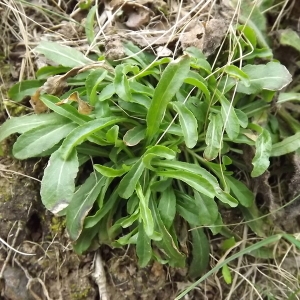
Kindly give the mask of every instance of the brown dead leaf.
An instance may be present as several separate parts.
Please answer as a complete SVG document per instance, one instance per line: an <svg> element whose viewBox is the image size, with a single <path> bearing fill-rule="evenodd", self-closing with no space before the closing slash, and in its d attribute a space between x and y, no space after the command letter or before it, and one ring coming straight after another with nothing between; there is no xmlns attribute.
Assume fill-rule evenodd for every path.
<svg viewBox="0 0 300 300"><path fill-rule="evenodd" d="M137 29L148 24L149 24L151 17L154 13L147 7L143 5L139 4L135 2L129 2L124 5L123 10L126 15L128 18L125 24L128 27L132 29Z"/></svg>
<svg viewBox="0 0 300 300"><path fill-rule="evenodd" d="M87 115L91 113L93 109L93 107L81 99L80 98L78 92L76 91L77 92L73 92L68 98L56 103L56 105L60 105L65 104L71 102L77 102L78 104L78 111L80 114Z"/></svg>
<svg viewBox="0 0 300 300"><path fill-rule="evenodd" d="M48 107L40 100L40 96L41 88L40 88L31 96L31 100L29 101L31 105L34 110L35 113L38 114L44 113L48 111Z"/></svg>

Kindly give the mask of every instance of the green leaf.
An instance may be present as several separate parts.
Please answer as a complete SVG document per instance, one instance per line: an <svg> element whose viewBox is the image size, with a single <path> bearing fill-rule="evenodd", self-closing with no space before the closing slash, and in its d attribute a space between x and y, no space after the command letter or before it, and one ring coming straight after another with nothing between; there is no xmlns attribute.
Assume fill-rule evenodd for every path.
<svg viewBox="0 0 300 300"><path fill-rule="evenodd" d="M205 142L207 146L205 149L204 154L205 159L210 160L212 160L216 158L219 152L222 148L222 132L223 124L221 115L217 115L211 113L209 117L210 122L207 129L206 135Z"/></svg>
<svg viewBox="0 0 300 300"><path fill-rule="evenodd" d="M297 133L284 139L280 142L273 144L270 157L271 156L276 157L288 154L297 150L300 148L300 132Z"/></svg>
<svg viewBox="0 0 300 300"><path fill-rule="evenodd" d="M130 89L129 82L127 78L126 74L123 73L125 68L126 68L126 65L119 65L115 68L115 72L114 85L116 94L123 100L125 101L132 102L132 97Z"/></svg>
<svg viewBox="0 0 300 300"><path fill-rule="evenodd" d="M66 138L63 142L63 143L61 147L62 158L67 159L71 152L72 152L73 148L80 144L84 141L91 135L104 128L116 124L114 123L124 122L128 119L125 118L108 117L106 118L98 119L85 123L85 124L78 127L71 132Z"/></svg>
<svg viewBox="0 0 300 300"><path fill-rule="evenodd" d="M214 188L208 180L201 176L197 174L185 171L181 171L179 172L175 170L170 170L168 171L159 171L158 170L157 175L161 176L168 177L180 180L186 183L193 188L201 193L208 196L212 198L215 196L215 192Z"/></svg>
<svg viewBox="0 0 300 300"><path fill-rule="evenodd" d="M226 73L231 77L238 79L243 82L244 86L248 87L250 86L249 77L248 75L239 68L233 65L227 65L224 69L225 73Z"/></svg>
<svg viewBox="0 0 300 300"><path fill-rule="evenodd" d="M227 284L231 284L232 282L232 278L231 273L229 269L227 264L225 264L222 268L222 273L224 280Z"/></svg>
<svg viewBox="0 0 300 300"><path fill-rule="evenodd" d="M95 38L94 29L94 24L96 12L98 8L96 5L91 8L90 9L88 14L86 18L85 25L85 32L87 39L88 43L91 45Z"/></svg>
<svg viewBox="0 0 300 300"><path fill-rule="evenodd" d="M59 212L68 206L73 196L75 188L75 179L77 175L79 165L76 151L74 149L70 154L69 159L67 160L62 159L60 149L59 149L51 155L50 159L46 168L44 174L41 184L41 198L44 206L54 214Z"/></svg>
<svg viewBox="0 0 300 300"><path fill-rule="evenodd" d="M153 98L147 115L147 133L148 143L151 141L157 132L166 110L168 104L172 99L180 88L183 82L189 71L190 65L189 67L190 60L188 56L183 56L169 64L164 71L161 76L161 78L154 92Z"/></svg>
<svg viewBox="0 0 300 300"><path fill-rule="evenodd" d="M210 93L207 87L207 84L203 78L201 79L203 80L199 80L201 77L198 73L197 76L193 77L189 77L185 78L184 83L187 83L196 87L198 87L199 90L202 91L205 96L207 101L209 101L211 97L210 98ZM195 72L189 72L189 75L191 75Z"/></svg>
<svg viewBox="0 0 300 300"><path fill-rule="evenodd" d="M141 176L143 172L145 167L142 160L143 159L139 159L132 167L130 171L124 176L119 184L118 188L118 192L121 198L127 199L132 195Z"/></svg>
<svg viewBox="0 0 300 300"><path fill-rule="evenodd" d="M56 103L60 102L60 99L58 97L51 95L45 95L45 94L40 96L40 98L45 105L58 114L62 116L71 120L80 125L84 124L89 121L93 119L85 115L80 114L76 109L76 108L72 106L69 104L56 105Z"/></svg>
<svg viewBox="0 0 300 300"><path fill-rule="evenodd" d="M299 34L295 31L291 29L286 29L281 31L280 32L280 44L290 46L300 52L300 39Z"/></svg>
<svg viewBox="0 0 300 300"><path fill-rule="evenodd" d="M254 199L254 195L253 194L246 186L246 185L241 182L242 181L237 180L231 176L226 176L225 178L226 182L229 186L235 196L241 205L245 206L246 207L250 207L253 203Z"/></svg>
<svg viewBox="0 0 300 300"><path fill-rule="evenodd" d="M191 64L192 67L196 69L202 69L206 71L206 73L211 74L211 67L209 63L207 61L205 56L198 48L194 47L190 47L185 50L185 53L189 54L190 57L192 57Z"/></svg>
<svg viewBox="0 0 300 300"><path fill-rule="evenodd" d="M44 55L45 55L46 58L51 60L60 65L73 68L73 67L84 66L93 62L93 61L89 59L85 56L79 51L73 48L66 46L58 44L58 43L46 41L43 41L39 43L39 45L33 50L35 51Z"/></svg>
<svg viewBox="0 0 300 300"><path fill-rule="evenodd" d="M250 87L245 86L242 81L238 83L237 91L241 93L250 94L254 94L259 92L264 89L274 91L280 90L286 86L292 81L292 77L286 67L276 62L268 62L270 63L259 65L247 65L241 69L249 76Z"/></svg>
<svg viewBox="0 0 300 300"><path fill-rule="evenodd" d="M193 114L183 103L179 102L172 102L172 105L175 110L179 115L179 121L183 132L185 143L188 148L193 148L197 144L198 138L197 126L198 127L197 121Z"/></svg>
<svg viewBox="0 0 300 300"><path fill-rule="evenodd" d="M93 172L85 182L79 188L75 193L69 205L66 210L66 224L67 230L69 235L72 240L77 240L81 232L82 232L84 220L87 215L93 206L94 203L98 197L102 187L105 183L106 178Z"/></svg>
<svg viewBox="0 0 300 300"><path fill-rule="evenodd" d="M77 127L77 124L71 123L67 120L64 124L60 124L44 125L26 132L19 137L15 143L13 147L13 155L18 159L24 159L32 157L37 157L45 151L50 149L69 134L73 129Z"/></svg>
<svg viewBox="0 0 300 300"><path fill-rule="evenodd" d="M210 251L209 242L202 228L197 228L199 229L193 229L191 230L192 236L192 259L191 263L189 267L189 276L192 278L196 278L200 276L207 269L209 261L209 255Z"/></svg>
<svg viewBox="0 0 300 300"><path fill-rule="evenodd" d="M115 87L113 83L112 83L110 84L109 84L103 88L100 94L99 93L98 101L104 101L108 99L112 98L112 97L116 92Z"/></svg>
<svg viewBox="0 0 300 300"><path fill-rule="evenodd" d="M60 66L47 66L40 68L36 73L36 75L37 79L42 80L42 79L46 80L50 77L54 75L60 74L64 74L68 72L72 68Z"/></svg>
<svg viewBox="0 0 300 300"><path fill-rule="evenodd" d="M176 212L176 197L173 188L169 186L161 195L161 196L159 200L158 211L159 209L160 216L166 228L166 229L170 229L171 226L174 220Z"/></svg>
<svg viewBox="0 0 300 300"><path fill-rule="evenodd" d="M136 146L141 141L145 138L146 129L145 126L139 125L141 126L137 126L131 129L126 132L123 138L124 143L128 146Z"/></svg>
<svg viewBox="0 0 300 300"><path fill-rule="evenodd" d="M289 101L300 101L300 93L295 93L289 92L287 93L281 93L279 94L277 104L279 104Z"/></svg>
<svg viewBox="0 0 300 300"><path fill-rule="evenodd" d="M99 230L100 229L96 226L84 230L84 233L80 235L80 236L73 245L73 247L76 253L81 255L82 254L91 246L93 240L97 234Z"/></svg>
<svg viewBox="0 0 300 300"><path fill-rule="evenodd" d="M136 192L139 199L140 216L143 222L144 229L146 234L150 237L153 235L154 231L154 223L151 211L148 206L149 200L149 196L145 196L142 190L141 184L137 183L136 188Z"/></svg>
<svg viewBox="0 0 300 300"><path fill-rule="evenodd" d="M106 77L108 73L108 71L104 69L96 69L92 71L88 76L85 83L86 87L86 90L89 102L94 107L97 101L97 89L99 85Z"/></svg>
<svg viewBox="0 0 300 300"><path fill-rule="evenodd" d="M194 190L194 194L195 202L198 208L198 212L202 225L213 225L216 220L218 217L218 207L216 203L213 198L210 198L204 195L200 195L197 191Z"/></svg>
<svg viewBox="0 0 300 300"><path fill-rule="evenodd" d="M39 80L25 80L16 84L9 89L8 94L9 98L17 102L19 102L23 100L26 96L31 96L35 93L37 89L43 85L43 81Z"/></svg>
<svg viewBox="0 0 300 300"><path fill-rule="evenodd" d="M94 164L94 166L95 170L101 174L106 177L113 177L111 178L119 177L128 172L128 168L123 168L125 167L124 165L122 169L115 169L105 166L98 164Z"/></svg>
<svg viewBox="0 0 300 300"><path fill-rule="evenodd" d="M58 115L54 113L48 114L42 114L36 115L36 114L11 118L4 122L0 127L0 141L4 140L4 139L12 134L17 133L24 133L30 130L46 125L51 125L62 124L66 123L67 119Z"/></svg>
<svg viewBox="0 0 300 300"><path fill-rule="evenodd" d="M152 256L152 254L151 241L149 237L146 233L144 229L144 227L142 223L140 223L139 226L138 235L137 239L136 250L138 258L138 261L139 265L141 268L146 267L150 260Z"/></svg>
<svg viewBox="0 0 300 300"><path fill-rule="evenodd" d="M269 132L265 129L261 128L261 132L258 137L255 143L255 146L256 150L255 155L252 161L253 167L251 174L252 177L257 177L261 175L266 171L270 164L269 158L271 154L272 148L272 140Z"/></svg>
<svg viewBox="0 0 300 300"><path fill-rule="evenodd" d="M156 241L155 244L161 249L162 249L165 254L168 258L169 262L170 265L174 267L184 267L185 263L185 258L183 254L179 251L170 233L168 232L161 219L156 205L150 196L150 198L149 205L152 212L152 213L156 228L156 231L160 232L162 234L162 238L160 241Z"/></svg>
<svg viewBox="0 0 300 300"><path fill-rule="evenodd" d="M220 100L221 104L221 113L224 125L225 125L226 132L231 140L235 140L238 136L240 131L240 127L239 120L232 105L225 97Z"/></svg>

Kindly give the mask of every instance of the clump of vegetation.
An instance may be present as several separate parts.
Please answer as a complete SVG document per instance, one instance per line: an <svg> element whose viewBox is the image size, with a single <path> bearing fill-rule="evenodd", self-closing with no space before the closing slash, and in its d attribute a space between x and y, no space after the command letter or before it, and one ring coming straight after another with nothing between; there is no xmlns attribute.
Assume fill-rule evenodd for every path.
<svg viewBox="0 0 300 300"><path fill-rule="evenodd" d="M271 157L277 157L295 151L299 146L293 135L282 140L282 124L271 113L272 101L277 93L291 82L292 77L285 67L273 59L272 52L262 34L257 35L257 29L247 25L238 25L229 41L232 45L229 58L220 58L217 64L211 63L199 49L192 47L185 50L182 56L174 60L168 57L156 58L130 43L124 44L124 53L129 57L118 63L106 60L102 55L96 62L74 49L51 42L41 42L34 50L57 62L58 66L48 66L37 71L37 79L20 82L9 91L10 97L17 102L30 95L36 114L12 118L1 126L0 141L14 133L20 134L13 147L13 154L17 159L50 156L41 185L41 199L46 208L53 213L66 216L66 228L77 252L82 254L95 242L116 247L135 244L140 267L145 267L152 259L177 267L185 267L186 257L181 248L177 224L184 221L191 230L192 246L192 260L189 266L189 275L194 278L198 277L206 270L209 259L209 243L203 227L208 227L211 235L222 234L227 237L234 234L223 224L221 210L229 208L239 209L248 222L258 216L253 194L236 173L237 168L242 171L244 178L261 176L269 167ZM279 234L264 239L227 259L199 280L203 280L215 271L223 267L224 275L230 281L225 264L237 257L276 241L283 236L293 243L298 244L292 236ZM91 170L88 178L82 184L76 185L79 169ZM242 155L245 145L255 153L249 162L244 162ZM264 232L250 221L249 225L258 234L264 237ZM278 97L281 102L288 101L286 93ZM257 59L263 59L263 63L257 63Z"/></svg>

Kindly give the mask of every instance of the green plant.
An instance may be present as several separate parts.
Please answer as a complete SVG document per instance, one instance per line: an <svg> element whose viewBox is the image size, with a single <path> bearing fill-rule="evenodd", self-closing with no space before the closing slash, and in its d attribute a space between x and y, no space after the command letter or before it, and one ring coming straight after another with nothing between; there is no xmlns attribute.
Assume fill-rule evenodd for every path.
<svg viewBox="0 0 300 300"><path fill-rule="evenodd" d="M13 147L13 154L18 160L33 157L50 156L41 185L41 199L46 208L55 214L66 215L66 227L78 254L86 251L94 241L116 247L135 243L140 266L146 266L152 258L175 267L184 267L186 258L178 241L178 229L176 225L181 218L193 228L191 232L193 260L190 264L190 276L197 277L206 269L209 257L209 246L207 237L202 227L207 226L213 234L232 235L223 224L220 208L239 207L247 220L251 220L257 216L252 193L241 180L236 180L234 171L236 167L248 175L249 168L242 158L242 145L249 145L255 153L252 162L251 177L258 177L267 170L274 147L271 142L280 140L279 126L269 113L273 95L291 81L291 76L285 67L271 58L269 49L260 46L253 28L243 25L236 27L239 38L239 50L235 47L229 62L219 61L214 68L197 48L188 48L183 55L175 60L168 58L157 59L129 43L123 46L125 53L130 57L119 63L105 61L103 56L97 63L74 49L49 42L42 42L35 50L61 65L45 67L37 71L37 79L20 82L9 91L9 96L16 102L31 94L36 106L36 112L41 112L48 108L51 112L12 118L1 126L0 141L14 133L20 134ZM80 185L76 179L83 168L90 171L90 176ZM248 225L258 234L263 236L264 232L253 222ZM265 64L254 64L257 57L270 60ZM291 151L285 148L280 155Z"/></svg>

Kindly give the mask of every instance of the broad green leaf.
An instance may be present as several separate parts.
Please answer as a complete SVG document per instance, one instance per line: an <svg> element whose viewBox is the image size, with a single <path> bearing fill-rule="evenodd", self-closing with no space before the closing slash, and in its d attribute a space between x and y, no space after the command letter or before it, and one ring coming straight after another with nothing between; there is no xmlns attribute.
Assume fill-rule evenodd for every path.
<svg viewBox="0 0 300 300"><path fill-rule="evenodd" d="M119 184L118 188L118 192L120 196L121 197L127 199L132 195L141 176L143 172L145 167L143 163L142 159L139 159L132 167L130 171L123 177Z"/></svg>
<svg viewBox="0 0 300 300"><path fill-rule="evenodd" d="M104 128L116 124L114 123L124 122L128 119L125 118L108 117L106 118L98 119L85 123L85 124L78 127L71 132L66 138L63 142L63 143L61 147L62 158L67 159L71 152L72 152L73 148L80 144L84 141L91 135Z"/></svg>
<svg viewBox="0 0 300 300"><path fill-rule="evenodd" d="M275 91L280 90L286 86L291 82L292 78L291 74L289 72L286 67L277 62L270 62L266 64L256 65L245 65L242 69L249 77L250 86L248 87L243 84L243 82L238 83L237 91L241 93L250 94L254 94L259 92L265 89L268 90Z"/></svg>
<svg viewBox="0 0 300 300"><path fill-rule="evenodd" d="M93 172L85 182L79 188L75 193L69 205L66 210L66 224L67 230L69 235L72 240L77 240L83 228L84 219L92 208L94 203L99 195L101 189L105 183L106 178Z"/></svg>
<svg viewBox="0 0 300 300"><path fill-rule="evenodd" d="M139 199L140 216L143 222L144 229L146 234L150 237L153 235L154 231L154 223L151 211L148 206L149 202L149 196L145 196L142 189L141 185L138 183L137 182L136 189L136 193Z"/></svg>
<svg viewBox="0 0 300 300"><path fill-rule="evenodd" d="M18 138L13 147L13 155L18 159L24 159L32 157L38 157L40 154L56 145L61 140L67 136L70 132L78 126L77 124L71 123L68 120L65 124L51 125L44 125L26 132L24 133Z"/></svg>
<svg viewBox="0 0 300 300"><path fill-rule="evenodd" d="M4 139L12 134L17 133L24 133L30 130L46 125L50 125L65 124L67 121L67 119L61 116L54 113L48 114L42 114L36 115L36 114L17 117L14 117L4 122L0 127L0 141L4 140Z"/></svg>
<svg viewBox="0 0 300 300"><path fill-rule="evenodd" d="M159 248L163 250L168 259L169 264L174 267L183 267L185 264L185 258L183 254L179 251L171 235L166 228L163 223L161 219L155 202L150 198L149 204L155 224L156 228L156 231L160 232L162 234L162 238L160 241L156 241L155 243Z"/></svg>
<svg viewBox="0 0 300 300"><path fill-rule="evenodd" d="M138 258L138 261L139 265L141 268L146 267L150 260L152 256L152 254L151 241L149 237L146 233L144 229L144 227L142 223L140 223L139 226L138 235L137 239L136 250Z"/></svg>
<svg viewBox="0 0 300 300"><path fill-rule="evenodd" d="M62 155L59 149L51 155L50 159L46 168L44 171L44 175L41 184L41 199L45 207L53 213L55 214L61 211L68 206L73 197L75 189L75 179L77 175L79 165L76 151L74 149L70 154L68 160L62 159Z"/></svg>
<svg viewBox="0 0 300 300"><path fill-rule="evenodd" d="M130 146L135 146L140 143L139 142L145 138L146 129L145 126L139 125L141 126L137 126L127 131L123 137L123 140L126 145L132 147Z"/></svg>
<svg viewBox="0 0 300 300"><path fill-rule="evenodd" d="M116 94L123 100L125 101L132 102L132 98L130 89L129 82L126 75L123 71L126 66L127 65L119 65L115 68L115 72L114 85Z"/></svg>
<svg viewBox="0 0 300 300"><path fill-rule="evenodd" d="M92 120L89 116L83 115L78 112L75 107L74 107L69 104L56 105L56 103L60 102L60 100L58 97L51 95L41 95L40 98L45 105L58 114L62 116L71 120L80 125L84 124L89 121Z"/></svg>
<svg viewBox="0 0 300 300"><path fill-rule="evenodd" d="M113 177L111 178L119 177L128 172L128 168L124 168L125 166L125 165L120 169L115 169L105 166L98 164L94 164L94 166L95 170L101 174L106 177Z"/></svg>
<svg viewBox="0 0 300 300"><path fill-rule="evenodd" d="M214 199L208 197L204 195L200 195L197 191L194 191L194 197L196 206L197 204L198 209L198 213L202 224L205 225L210 225L214 224L214 223L218 217L218 207Z"/></svg>
<svg viewBox="0 0 300 300"><path fill-rule="evenodd" d="M69 67L57 66L47 66L40 68L36 73L36 75L37 79L41 80L43 79L47 80L50 77L54 75L63 74L64 74L71 70L70 69Z"/></svg>
<svg viewBox="0 0 300 300"><path fill-rule="evenodd" d="M94 62L85 56L79 51L74 48L68 47L69 46L60 45L59 43L46 41L43 41L39 43L39 45L33 50L35 51L44 55L45 55L46 58L51 60L60 65L73 68L73 67L84 66L88 64L93 63Z"/></svg>
<svg viewBox="0 0 300 300"><path fill-rule="evenodd" d="M193 229L191 230L192 236L192 260L189 267L189 276L192 278L196 278L200 276L207 269L209 261L209 255L210 251L209 242L202 228L196 228L198 229Z"/></svg>
<svg viewBox="0 0 300 300"><path fill-rule="evenodd" d="M245 184L238 180L237 180L231 176L226 176L225 178L226 182L229 186L235 196L241 205L248 207L252 205L254 200L254 196L252 192L247 188Z"/></svg>
<svg viewBox="0 0 300 300"><path fill-rule="evenodd" d="M175 170L170 170L166 171L156 171L157 175L176 179L180 180L186 183L193 188L201 193L208 196L212 198L215 196L215 190L214 188L209 181L200 175L193 173L185 171L181 171L179 172Z"/></svg>
<svg viewBox="0 0 300 300"><path fill-rule="evenodd" d="M9 89L8 94L9 98L17 102L22 101L26 96L30 96L34 94L38 88L42 86L43 85L43 81L39 80L25 80L16 84L11 88Z"/></svg>
<svg viewBox="0 0 300 300"><path fill-rule="evenodd" d="M97 90L98 86L106 77L108 73L108 71L104 69L96 69L92 71L88 76L85 83L86 89L87 94L89 102L94 107L97 101Z"/></svg>
<svg viewBox="0 0 300 300"><path fill-rule="evenodd" d="M280 44L290 46L300 52L300 39L299 34L295 31L289 28L281 31L280 32Z"/></svg>
<svg viewBox="0 0 300 300"><path fill-rule="evenodd" d="M232 282L232 278L231 273L227 264L225 264L222 268L222 273L224 280L227 284L231 284Z"/></svg>
<svg viewBox="0 0 300 300"><path fill-rule="evenodd" d="M167 229L171 229L170 228L174 220L176 212L176 197L173 188L169 186L161 195L161 196L159 200L158 211L159 209L160 216L164 224Z"/></svg>
<svg viewBox="0 0 300 300"><path fill-rule="evenodd" d="M185 143L188 148L193 148L197 144L198 138L197 126L198 127L197 121L193 114L183 103L179 102L172 102L172 105L175 110L179 115L179 121L183 132Z"/></svg>
<svg viewBox="0 0 300 300"><path fill-rule="evenodd" d="M112 97L116 92L115 87L113 83L109 84L103 88L98 97L98 101L104 101L108 99L112 98Z"/></svg>
<svg viewBox="0 0 300 300"><path fill-rule="evenodd" d="M219 152L222 148L222 132L223 124L221 115L217 115L211 113L209 117L210 122L207 129L206 134L205 142L207 146L205 149L204 153L204 157L208 160L212 160L216 158Z"/></svg>
<svg viewBox="0 0 300 300"><path fill-rule="evenodd" d="M89 12L86 18L85 25L85 32L87 39L88 43L91 44L94 40L95 36L94 29L94 25L96 12L98 8L98 6L96 5L89 9Z"/></svg>
<svg viewBox="0 0 300 300"><path fill-rule="evenodd" d="M239 68L233 65L227 65L224 69L225 73L226 73L231 77L235 78L243 82L244 86L248 87L250 86L249 77L248 75Z"/></svg>
<svg viewBox="0 0 300 300"><path fill-rule="evenodd" d="M299 149L300 147L300 132L286 138L280 142L273 144L270 157L271 156L275 157L284 155L295 151Z"/></svg>
<svg viewBox="0 0 300 300"><path fill-rule="evenodd" d="M231 104L227 99L223 98L224 99L220 100L221 104L221 113L224 125L229 138L234 141L238 136L239 135L240 127L239 120L232 105Z"/></svg>
<svg viewBox="0 0 300 300"><path fill-rule="evenodd" d="M252 161L253 167L251 174L252 177L257 177L261 175L266 171L270 164L269 158L271 154L272 148L272 140L269 131L263 128L261 128L261 132L258 137L255 143L255 146L256 150L255 155Z"/></svg>
<svg viewBox="0 0 300 300"><path fill-rule="evenodd" d="M148 144L156 134L159 128L161 122L163 118L168 104L172 99L180 88L183 82L189 71L190 65L189 67L190 59L188 56L184 56L170 63L166 68L162 74L158 84L155 89L153 97L147 116L147 132Z"/></svg>

